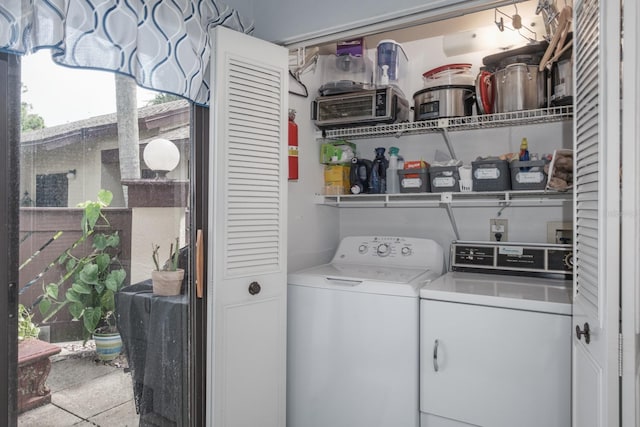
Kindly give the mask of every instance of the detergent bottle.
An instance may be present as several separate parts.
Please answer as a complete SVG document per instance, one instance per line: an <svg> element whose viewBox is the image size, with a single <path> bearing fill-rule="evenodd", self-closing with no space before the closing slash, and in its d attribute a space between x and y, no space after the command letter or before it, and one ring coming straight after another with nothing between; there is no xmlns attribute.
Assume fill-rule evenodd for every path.
<svg viewBox="0 0 640 427"><path fill-rule="evenodd" d="M528 142L526 137L524 137L521 142L519 156L518 160L521 161L528 161L530 160L530 156L528 148ZM521 167L520 170L523 171L527 171L531 168L527 167Z"/></svg>
<svg viewBox="0 0 640 427"><path fill-rule="evenodd" d="M519 158L520 161L529 161L530 157L528 149L528 142L526 137L522 139L520 147Z"/></svg>
<svg viewBox="0 0 640 427"><path fill-rule="evenodd" d="M389 162L384 156L385 148L379 147L375 149L376 156L373 161L371 175L370 188L370 192L374 194L381 194L386 192L386 174Z"/></svg>

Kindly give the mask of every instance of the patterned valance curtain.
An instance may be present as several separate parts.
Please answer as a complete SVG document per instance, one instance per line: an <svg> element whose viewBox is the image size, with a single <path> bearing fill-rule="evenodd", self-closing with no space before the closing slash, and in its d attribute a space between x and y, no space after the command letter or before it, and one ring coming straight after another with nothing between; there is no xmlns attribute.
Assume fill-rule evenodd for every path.
<svg viewBox="0 0 640 427"><path fill-rule="evenodd" d="M202 105L209 105L209 67L210 47L208 31L213 26L222 25L241 32L251 33L254 25L243 22L237 11L215 0L1 0L0 5L0 50L20 55L27 54L42 49L51 49L54 62L67 66L113 71L133 76L140 86L182 96Z"/></svg>

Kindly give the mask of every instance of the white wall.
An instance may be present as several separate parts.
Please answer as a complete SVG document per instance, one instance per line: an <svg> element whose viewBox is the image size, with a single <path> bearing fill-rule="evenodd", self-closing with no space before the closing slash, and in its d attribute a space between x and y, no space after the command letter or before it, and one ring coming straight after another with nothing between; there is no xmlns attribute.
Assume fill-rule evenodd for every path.
<svg viewBox="0 0 640 427"><path fill-rule="evenodd" d="M78 144L64 147L54 150L48 150L41 148L36 148L24 151L21 157L20 174L20 187L21 195L27 190L35 203L36 197L36 175L66 173L70 170L76 169L76 176L68 181L68 207L74 207L79 203L90 199L94 201L101 186L99 173L94 172L100 170L101 159L99 150L92 149Z"/></svg>
<svg viewBox="0 0 640 427"><path fill-rule="evenodd" d="M446 249L455 236L445 208L340 208L340 236L363 234L378 234L425 237L435 239ZM552 153L555 148L570 148L572 139L572 125L570 121L549 124L502 128L478 131L450 132L450 139L458 158L468 164L478 156L495 155L511 152L517 152L523 135L528 138L530 153ZM498 217L499 207L465 208L456 206L453 210L461 240L489 240L489 218L504 218L508 220L508 241L531 242L546 242L547 222L553 221L572 222L572 203L568 201L561 206L545 207L506 207ZM385 138L370 140L356 140L358 151L371 159L375 147L397 146L406 160L420 160L433 161L436 150L448 153L442 136L437 133L398 138Z"/></svg>
<svg viewBox="0 0 640 427"><path fill-rule="evenodd" d="M317 80L309 79L309 99L293 95L289 96L289 107L297 111L295 122L298 126L299 136L299 179L295 181L289 181L288 190L288 268L290 272L311 266L328 262L332 256L339 241L340 228L339 221L339 211L331 207L315 205L315 194L320 192L323 181L323 170L319 162L319 143L315 137L315 128L310 119L310 102L315 96L319 85ZM291 89L297 91L301 90L294 83L290 82ZM313 76L313 72L308 75Z"/></svg>
<svg viewBox="0 0 640 427"><path fill-rule="evenodd" d="M332 79L321 74L321 63L317 67L306 70L301 79L309 87L310 97L306 99L290 96L292 106L298 110L297 122L300 127L300 142L301 182L289 184L289 224L290 272L296 267L326 262L342 237L353 235L369 235L378 234L435 238L446 250L455 237L446 210L442 208L339 208L312 205L311 197L321 191L323 166L319 164L319 132L308 118L309 104L317 95L317 87ZM565 121L556 123L453 132L448 133L457 158L468 164L479 156L494 156L518 151L522 138L527 136L530 152L541 156L560 148L572 148L572 122ZM447 58L442 48L442 35L422 40L403 40L403 46L409 58L408 79L401 88L412 106L413 93L423 88L422 75L425 71L448 63L469 62L473 64L473 75L477 73L483 57L495 51L488 50ZM547 242L547 222L572 222L572 201L550 207L509 207L501 211L499 218L505 218L509 221L508 241L535 242ZM432 163L437 151L449 154L441 133L356 140L358 156L373 159L375 147L399 146L401 155L407 160L425 160ZM498 217L499 207L463 208L458 207L453 209L461 240L489 240L489 219ZM375 40L386 36L382 34L375 37L368 47L375 47ZM370 49L367 54L373 62L375 56L374 49ZM321 56L322 61L329 57ZM316 255L316 262L311 262Z"/></svg>
<svg viewBox="0 0 640 427"><path fill-rule="evenodd" d="M169 208L132 208L131 262L131 274L130 283L133 284L151 278L151 271L155 269L152 259L152 244L160 245L159 256L161 267L169 257L170 244L175 244L175 239L179 238L179 247L184 246L186 237L185 207L173 207Z"/></svg>

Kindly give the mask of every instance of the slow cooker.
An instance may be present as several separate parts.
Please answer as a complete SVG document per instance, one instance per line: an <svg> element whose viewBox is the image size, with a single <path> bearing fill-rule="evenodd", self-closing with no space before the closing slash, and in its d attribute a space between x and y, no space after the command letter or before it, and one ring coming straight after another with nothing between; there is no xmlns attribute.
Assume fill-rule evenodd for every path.
<svg viewBox="0 0 640 427"><path fill-rule="evenodd" d="M474 77L471 73L471 64L448 64L428 71L423 74L425 88L418 91L413 95L414 103L414 121L425 120L448 117L471 116L475 98L475 90Z"/></svg>

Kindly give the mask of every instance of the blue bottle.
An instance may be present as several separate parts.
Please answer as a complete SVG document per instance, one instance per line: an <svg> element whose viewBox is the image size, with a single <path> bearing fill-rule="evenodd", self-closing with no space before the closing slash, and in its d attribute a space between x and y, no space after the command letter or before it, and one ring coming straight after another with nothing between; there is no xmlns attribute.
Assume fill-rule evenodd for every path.
<svg viewBox="0 0 640 427"><path fill-rule="evenodd" d="M375 148L376 155L373 161L371 175L370 189L370 193L377 194L382 194L386 192L386 174L389 163L388 162L384 155L386 149L382 147Z"/></svg>

